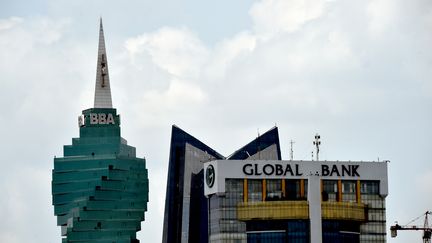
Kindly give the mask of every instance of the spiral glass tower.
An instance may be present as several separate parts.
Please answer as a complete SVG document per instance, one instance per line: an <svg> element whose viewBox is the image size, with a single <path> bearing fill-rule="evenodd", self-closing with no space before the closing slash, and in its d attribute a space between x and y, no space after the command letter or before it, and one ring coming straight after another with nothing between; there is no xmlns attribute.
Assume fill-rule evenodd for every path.
<svg viewBox="0 0 432 243"><path fill-rule="evenodd" d="M101 20L100 27L94 108L84 110L79 118L79 138L72 138L72 145L65 145L63 157L54 159L54 168L52 172L52 202L54 206L54 213L57 217L57 225L61 227L62 243L76 242L85 243L123 243L140 242L136 238L136 232L139 231L147 209L148 195L148 175L145 159L136 157L136 149L128 144L126 140L121 137L120 118L112 104L108 68L103 29Z"/></svg>

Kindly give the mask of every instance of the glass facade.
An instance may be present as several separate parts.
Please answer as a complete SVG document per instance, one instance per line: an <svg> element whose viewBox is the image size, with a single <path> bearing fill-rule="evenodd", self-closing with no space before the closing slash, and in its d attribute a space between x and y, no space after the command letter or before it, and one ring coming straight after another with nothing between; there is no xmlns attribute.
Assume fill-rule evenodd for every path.
<svg viewBox="0 0 432 243"><path fill-rule="evenodd" d="M360 242L365 243L372 243L385 242L386 238L386 227L385 198L379 194L380 188L379 181L360 181L361 197L361 203L367 205L367 222L361 225L360 228L361 235L360 236Z"/></svg>
<svg viewBox="0 0 432 243"><path fill-rule="evenodd" d="M263 243L265 242L274 243L284 242L283 243L289 242L296 243L309 243L309 224L308 220L270 220L268 221L253 221L247 222L247 243Z"/></svg>
<svg viewBox="0 0 432 243"><path fill-rule="evenodd" d="M64 243L73 242L139 242L135 233L141 229L141 223L144 219L144 215L147 210L148 194L148 173L145 160L136 157L135 148L127 144L125 139L120 136L120 117L116 113L116 109L102 108L91 108L83 111L84 123L80 127L80 138L72 138L72 145L64 145L64 157L58 157L54 159L54 168L52 172L52 200L54 207L54 213L57 217L57 223L61 228ZM90 118L101 114L113 117L112 124L92 124Z"/></svg>
<svg viewBox="0 0 432 243"><path fill-rule="evenodd" d="M279 243L285 243L286 241L286 235L285 231L281 230L283 231L277 231L257 232L251 232L247 234L247 241L250 243L260 243L264 242Z"/></svg>
<svg viewBox="0 0 432 243"><path fill-rule="evenodd" d="M359 223L351 221L343 220L345 221L339 220L323 220L322 223L323 239L323 243L340 243L346 242L353 243L359 243L359 235L360 237L359 228Z"/></svg>
<svg viewBox="0 0 432 243"><path fill-rule="evenodd" d="M210 195L209 200L209 216L210 226L209 228L210 238L209 242L221 242L225 243L242 242L308 242L309 236L309 222L307 219L307 210L302 220L293 220L288 218L275 220L256 219L248 220L239 220L238 206L246 202L252 205L266 205L266 201L271 206L265 210L259 210L260 214L279 214L286 206L292 204L283 204L284 202L306 200L301 190L307 180L272 180L252 179L248 180L242 179L226 179L225 184L225 196ZM285 195L290 194L293 200L289 200ZM293 212L299 209L292 207ZM289 185L287 190L286 185ZM303 203L306 207L306 202Z"/></svg>
<svg viewBox="0 0 432 243"><path fill-rule="evenodd" d="M208 209L207 200L204 195L203 188L203 176L202 169L203 161L207 161L210 159L221 159L224 157L192 136L175 126L172 127L168 177L166 193L164 224L162 243L189 242L197 242L201 243L208 242L208 223L207 213Z"/></svg>
<svg viewBox="0 0 432 243"><path fill-rule="evenodd" d="M280 160L281 156L277 126L273 128L239 149L227 158L223 156L197 139L176 126L172 128L165 207L164 226L162 239L163 243L189 242L193 243L222 242L246 242L246 223L237 220L237 203L245 201L244 195L250 197L249 201L262 201L264 189L261 179L250 183L250 195L242 193L248 190L248 185L244 183L243 179L235 179L227 181L228 192L222 197L214 195L208 198L204 197L203 163L213 160L241 160L253 158L271 160Z"/></svg>
<svg viewBox="0 0 432 243"><path fill-rule="evenodd" d="M353 219L359 220L356 227L353 227L353 222L350 229L342 230L343 234L334 232L329 235L323 233L323 240L327 238L327 242L334 242L335 238L349 240L349 242L376 243L386 241L386 233L385 198L379 194L380 190L379 181L332 180L322 180L322 200L330 202L341 202L356 204L364 207L363 211L364 217L360 217L356 214L351 213ZM323 221L323 232L330 231L331 231L332 227L340 227L337 225L347 225L348 221ZM341 211L343 207L332 208L335 210ZM323 211L323 214L327 213L331 215L331 212ZM346 210L354 210L351 208L345 207ZM334 222L335 226L331 226Z"/></svg>
<svg viewBox="0 0 432 243"><path fill-rule="evenodd" d="M291 161L287 163L281 159L277 128L272 129L238 150L228 157L224 157L206 145L173 125L170 154L164 224L163 243L188 242L236 243L259 242L309 242L319 236L310 235L311 227L315 228L321 221L323 242L385 242L385 198L387 191L386 178L384 178L383 192L379 181L358 181L359 165L354 164L329 162L328 166L334 164L321 179L314 173L314 178L308 176L309 172L301 168L329 168L314 161ZM282 165L284 175L280 174L280 168L273 170L258 170L254 166L255 174L239 173L231 170L230 163L259 164ZM213 187L206 183L202 169L209 164L215 165L216 180ZM310 214L314 216L321 206L321 220L311 220ZM338 168L347 175L339 177ZM379 166L381 174L387 167ZM308 184L312 187L308 198ZM331 176L334 172L337 176ZM238 160L248 160L243 162Z"/></svg>
<svg viewBox="0 0 432 243"><path fill-rule="evenodd" d="M224 197L220 197L213 195L209 198L210 216L209 214L210 222L210 237L209 242L246 242L246 223L237 220L237 212L236 208L238 203L243 202L244 198L243 192L244 192L244 179L226 179L226 193ZM254 189L258 187L253 183L251 183Z"/></svg>
<svg viewBox="0 0 432 243"><path fill-rule="evenodd" d="M309 242L309 218L307 210L301 215L302 208L307 207L307 187L308 181L304 179L225 179L225 195L212 195L208 198L210 207L209 214L210 225L209 232L210 242L220 242L227 243L240 242L244 243L269 242ZM379 193L379 181L339 180L322 180L322 238L324 243L344 242L361 243L381 243L386 241L385 220L385 200Z"/></svg>

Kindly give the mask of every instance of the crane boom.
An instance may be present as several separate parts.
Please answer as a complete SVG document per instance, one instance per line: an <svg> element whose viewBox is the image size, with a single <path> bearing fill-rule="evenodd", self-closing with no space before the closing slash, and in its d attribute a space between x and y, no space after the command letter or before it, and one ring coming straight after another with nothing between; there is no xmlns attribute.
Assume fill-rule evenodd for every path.
<svg viewBox="0 0 432 243"><path fill-rule="evenodd" d="M432 228L430 226L429 228L428 215L431 214L432 214L432 212L430 211L426 211L424 218L424 225L422 226L402 226L396 223L396 224L390 227L391 233L391 237L393 238L397 236L397 231L404 230L414 230L418 231L419 230L423 231L423 243L431 243Z"/></svg>

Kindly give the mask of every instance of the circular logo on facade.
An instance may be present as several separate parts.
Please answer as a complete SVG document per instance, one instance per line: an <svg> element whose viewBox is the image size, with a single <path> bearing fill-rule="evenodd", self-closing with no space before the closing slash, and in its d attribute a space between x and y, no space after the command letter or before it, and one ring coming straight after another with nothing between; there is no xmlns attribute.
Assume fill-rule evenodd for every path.
<svg viewBox="0 0 432 243"><path fill-rule="evenodd" d="M206 169L206 183L210 189L213 185L215 181L215 171L213 166L211 165L209 165Z"/></svg>

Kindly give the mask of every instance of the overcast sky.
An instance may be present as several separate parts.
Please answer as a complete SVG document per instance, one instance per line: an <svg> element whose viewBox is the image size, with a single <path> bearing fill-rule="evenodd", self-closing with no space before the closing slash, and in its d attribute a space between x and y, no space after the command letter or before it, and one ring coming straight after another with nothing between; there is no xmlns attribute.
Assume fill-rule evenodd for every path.
<svg viewBox="0 0 432 243"><path fill-rule="evenodd" d="M146 219L138 236L142 242L161 242L171 124L177 125L224 155L228 155L276 124L279 128L283 159L289 159L289 141L294 140L294 159L310 160L314 133L320 133L322 140L320 159L326 160L361 160L366 161L389 160L389 195L387 199L387 230L396 220L402 225L432 208L432 50L432 0L366 0L362 1L326 0L230 0L208 1L202 0L160 1L16 0L0 0L0 102L2 109L0 117L0 192L0 242L17 243L27 242L60 243L60 230L57 226L51 203L51 174L54 156L62 156L62 145L71 144L71 139L78 136L77 118L82 110L92 107L96 69L99 17L103 17L113 101L122 119L122 136L137 149L138 157L146 157L150 183L150 201ZM388 230L388 242L421 242L421 232L400 232L398 238L392 239Z"/></svg>

